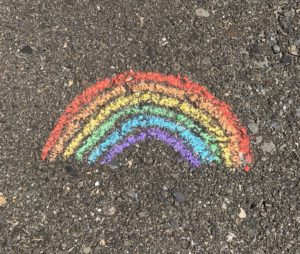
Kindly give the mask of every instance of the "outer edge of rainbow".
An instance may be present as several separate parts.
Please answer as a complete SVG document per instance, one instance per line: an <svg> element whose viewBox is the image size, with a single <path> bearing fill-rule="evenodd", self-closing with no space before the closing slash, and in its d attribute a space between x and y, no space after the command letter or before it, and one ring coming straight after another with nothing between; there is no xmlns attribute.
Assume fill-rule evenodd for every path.
<svg viewBox="0 0 300 254"><path fill-rule="evenodd" d="M106 88L115 84L121 84L127 82L132 82L142 80L146 81L151 80L154 82L159 82L160 78L163 82L169 83L167 80L171 80L179 86L190 85L188 89L200 91L206 94L207 99L213 100L218 104L224 107L225 111L229 113L233 116L231 120L245 137L242 144L240 144L242 150L247 151L246 155L247 155L246 161L250 164L252 161L252 152L250 146L250 141L245 127L241 125L235 114L231 111L231 107L224 102L219 100L204 87L196 83L191 82L188 78L180 76L168 75L163 75L159 73L148 72L144 73L140 72L129 71L129 72L122 73L110 79L105 79L99 82L88 88L79 95L68 105L63 113L57 122L48 139L44 147L41 155L43 160L45 159L60 135L63 130L63 124L59 126L61 123L70 121L72 114L74 115L78 112L80 107L88 104L92 101L93 97L99 94ZM174 85L174 87L178 87Z"/></svg>

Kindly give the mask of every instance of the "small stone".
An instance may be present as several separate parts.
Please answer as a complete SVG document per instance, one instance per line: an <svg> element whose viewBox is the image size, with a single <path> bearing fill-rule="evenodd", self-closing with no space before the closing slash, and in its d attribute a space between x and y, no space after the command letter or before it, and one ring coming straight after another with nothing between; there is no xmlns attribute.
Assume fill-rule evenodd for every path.
<svg viewBox="0 0 300 254"><path fill-rule="evenodd" d="M131 242L128 240L124 240L124 246L127 247L131 245Z"/></svg>
<svg viewBox="0 0 300 254"><path fill-rule="evenodd" d="M263 139L262 136L258 136L256 139L256 143L259 144L261 143Z"/></svg>
<svg viewBox="0 0 300 254"><path fill-rule="evenodd" d="M238 215L239 218L244 219L247 217L245 210L242 208L240 208L240 213Z"/></svg>
<svg viewBox="0 0 300 254"><path fill-rule="evenodd" d="M262 149L264 152L273 153L275 150L276 152L276 147L274 143L272 141L270 142L266 142L262 145Z"/></svg>
<svg viewBox="0 0 300 254"><path fill-rule="evenodd" d="M108 216L112 216L116 214L116 208L114 207L108 207L104 209L103 208L103 213Z"/></svg>
<svg viewBox="0 0 300 254"><path fill-rule="evenodd" d="M162 219L164 220L168 217L167 216L164 212L162 215Z"/></svg>
<svg viewBox="0 0 300 254"><path fill-rule="evenodd" d="M226 238L227 241L230 242L233 240L234 237L235 239L236 235L234 233L230 232L229 233Z"/></svg>
<svg viewBox="0 0 300 254"><path fill-rule="evenodd" d="M281 50L279 46L278 45L274 45L272 48L272 49L275 54L279 54Z"/></svg>
<svg viewBox="0 0 300 254"><path fill-rule="evenodd" d="M100 186L100 182L98 181L95 182L95 187L96 187Z"/></svg>
<svg viewBox="0 0 300 254"><path fill-rule="evenodd" d="M225 210L227 210L227 204L226 206L225 201L222 205L222 209Z"/></svg>
<svg viewBox="0 0 300 254"><path fill-rule="evenodd" d="M78 188L83 188L84 186L84 181L80 181L79 183L78 181Z"/></svg>
<svg viewBox="0 0 300 254"><path fill-rule="evenodd" d="M66 86L71 87L74 83L74 81L73 80L69 80L68 83L68 85Z"/></svg>
<svg viewBox="0 0 300 254"><path fill-rule="evenodd" d="M144 218L148 216L148 213L146 212L139 212L138 215L139 218Z"/></svg>
<svg viewBox="0 0 300 254"><path fill-rule="evenodd" d="M63 186L63 190L67 193L70 191L70 187L68 185L64 185L66 186Z"/></svg>
<svg viewBox="0 0 300 254"><path fill-rule="evenodd" d="M162 191L160 194L161 201L166 201L170 196L169 192L167 191Z"/></svg>
<svg viewBox="0 0 300 254"><path fill-rule="evenodd" d="M293 9L291 10L287 10L283 11L283 15L288 18L290 18L294 16L295 15L295 11Z"/></svg>
<svg viewBox="0 0 300 254"><path fill-rule="evenodd" d="M247 235L250 237L254 237L256 233L256 230L251 229L247 231Z"/></svg>
<svg viewBox="0 0 300 254"><path fill-rule="evenodd" d="M150 157L151 156L144 156L143 161L144 164L147 165L153 165L155 161L155 159Z"/></svg>
<svg viewBox="0 0 300 254"><path fill-rule="evenodd" d="M282 28L284 32L288 33L291 32L292 28L290 18L282 16L279 16L278 19L279 24L281 28Z"/></svg>
<svg viewBox="0 0 300 254"><path fill-rule="evenodd" d="M144 17L139 16L141 17L139 17L140 23L140 27L143 27L144 25Z"/></svg>
<svg viewBox="0 0 300 254"><path fill-rule="evenodd" d="M201 17L205 17L206 18L210 16L209 12L206 10L202 8L197 8L195 12L196 16Z"/></svg>
<svg viewBox="0 0 300 254"><path fill-rule="evenodd" d="M251 131L253 134L257 134L259 131L258 124L254 123L252 123L248 125L248 127Z"/></svg>
<svg viewBox="0 0 300 254"><path fill-rule="evenodd" d="M5 205L6 204L6 200L5 196L1 193L0 194L0 207Z"/></svg>
<svg viewBox="0 0 300 254"><path fill-rule="evenodd" d="M61 247L64 251L67 247L67 244L66 243L63 243L62 242Z"/></svg>
<svg viewBox="0 0 300 254"><path fill-rule="evenodd" d="M138 196L138 193L137 193L133 191L130 191L126 193L127 196L133 199L137 200Z"/></svg>
<svg viewBox="0 0 300 254"><path fill-rule="evenodd" d="M167 39L168 38L164 37L160 40L160 45L163 46L167 45L168 43Z"/></svg>
<svg viewBox="0 0 300 254"><path fill-rule="evenodd" d="M189 241L187 239L183 239L182 241L181 239L181 244L180 244L183 249L188 249L189 245Z"/></svg>
<svg viewBox="0 0 300 254"><path fill-rule="evenodd" d="M89 254L91 251L91 247L87 246L86 245L83 249L83 253L85 254Z"/></svg>
<svg viewBox="0 0 300 254"><path fill-rule="evenodd" d="M268 68L269 64L269 62L266 56L264 59L264 61L254 61L254 63L257 67L262 68Z"/></svg>
<svg viewBox="0 0 300 254"><path fill-rule="evenodd" d="M294 56L298 56L298 50L296 46L297 45L290 45L288 48L289 53Z"/></svg>
<svg viewBox="0 0 300 254"><path fill-rule="evenodd" d="M27 45L23 47L20 51L21 53L26 54L32 54L33 52L33 51L31 47L32 46Z"/></svg>
<svg viewBox="0 0 300 254"><path fill-rule="evenodd" d="M99 241L99 245L102 246L106 246L106 242L105 239L102 239Z"/></svg>
<svg viewBox="0 0 300 254"><path fill-rule="evenodd" d="M238 217L235 219L235 224L237 225L241 225L241 224L243 221L244 220Z"/></svg>
<svg viewBox="0 0 300 254"><path fill-rule="evenodd" d="M292 56L287 54L283 55L283 56L280 60L281 63L285 65L288 65L292 63Z"/></svg>
<svg viewBox="0 0 300 254"><path fill-rule="evenodd" d="M178 203L183 203L185 201L185 197L183 193L181 192L176 192L173 194L175 198Z"/></svg>
<svg viewBox="0 0 300 254"><path fill-rule="evenodd" d="M127 163L129 168L131 168L133 163L132 159L131 161L130 159Z"/></svg>
<svg viewBox="0 0 300 254"><path fill-rule="evenodd" d="M270 122L270 127L274 129L278 129L280 127L280 123L276 122L272 122L271 124Z"/></svg>
<svg viewBox="0 0 300 254"><path fill-rule="evenodd" d="M204 57L202 61L201 60L201 64L207 66L207 67L211 67L212 65L211 59L208 57Z"/></svg>

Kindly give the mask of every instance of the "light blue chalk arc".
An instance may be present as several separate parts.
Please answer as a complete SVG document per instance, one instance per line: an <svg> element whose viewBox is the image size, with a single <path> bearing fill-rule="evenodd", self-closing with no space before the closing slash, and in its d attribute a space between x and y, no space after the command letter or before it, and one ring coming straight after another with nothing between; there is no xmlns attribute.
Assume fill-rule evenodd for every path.
<svg viewBox="0 0 300 254"><path fill-rule="evenodd" d="M96 148L92 150L88 157L88 162L93 163L108 149L113 145L119 142L131 133L138 128L143 128L158 127L162 129L167 129L171 133L177 134L187 145L202 162L207 162L218 161L219 158L213 155L208 149L207 144L203 142L200 138L196 136L190 131L184 127L174 122L166 120L163 118L151 115L139 115L134 117L123 123L120 129L116 130L106 137Z"/></svg>

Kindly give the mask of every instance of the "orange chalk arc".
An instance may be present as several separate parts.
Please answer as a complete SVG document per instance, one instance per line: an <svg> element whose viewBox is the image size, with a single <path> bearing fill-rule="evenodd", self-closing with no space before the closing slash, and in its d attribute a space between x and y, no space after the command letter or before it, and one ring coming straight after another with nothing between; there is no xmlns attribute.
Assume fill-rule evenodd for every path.
<svg viewBox="0 0 300 254"><path fill-rule="evenodd" d="M195 124L201 127L204 132L214 137L217 146L220 151L222 160L227 167L238 167L243 166L245 171L249 171L249 166L252 162L253 158L250 146L250 140L246 129L241 123L233 112L230 106L216 98L207 88L191 81L186 77L170 75L164 75L159 73L127 71L112 78L101 81L88 88L81 94L76 97L67 107L57 122L44 146L41 156L42 160L49 159L54 160L60 157L67 158L71 156L100 128L102 124L107 122L115 113L128 107L148 104L167 109L187 117L189 122L196 123L184 126L191 129ZM195 153L196 147L188 146L196 155L201 157L201 154ZM155 110L156 113L161 111Z"/></svg>

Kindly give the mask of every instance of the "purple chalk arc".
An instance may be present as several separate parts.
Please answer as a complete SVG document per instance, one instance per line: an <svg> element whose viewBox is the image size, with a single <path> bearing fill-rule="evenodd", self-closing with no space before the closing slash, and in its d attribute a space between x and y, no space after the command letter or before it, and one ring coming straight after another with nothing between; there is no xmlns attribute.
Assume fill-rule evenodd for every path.
<svg viewBox="0 0 300 254"><path fill-rule="evenodd" d="M119 154L123 152L123 150L136 143L143 141L147 139L153 139L161 141L167 144L172 147L175 151L180 153L182 157L183 157L190 162L193 167L199 167L201 163L199 159L185 146L181 140L171 135L165 131L159 128L149 128L135 135L129 136L125 138L122 142L111 147L104 157L100 162L102 165L106 164L110 162Z"/></svg>

